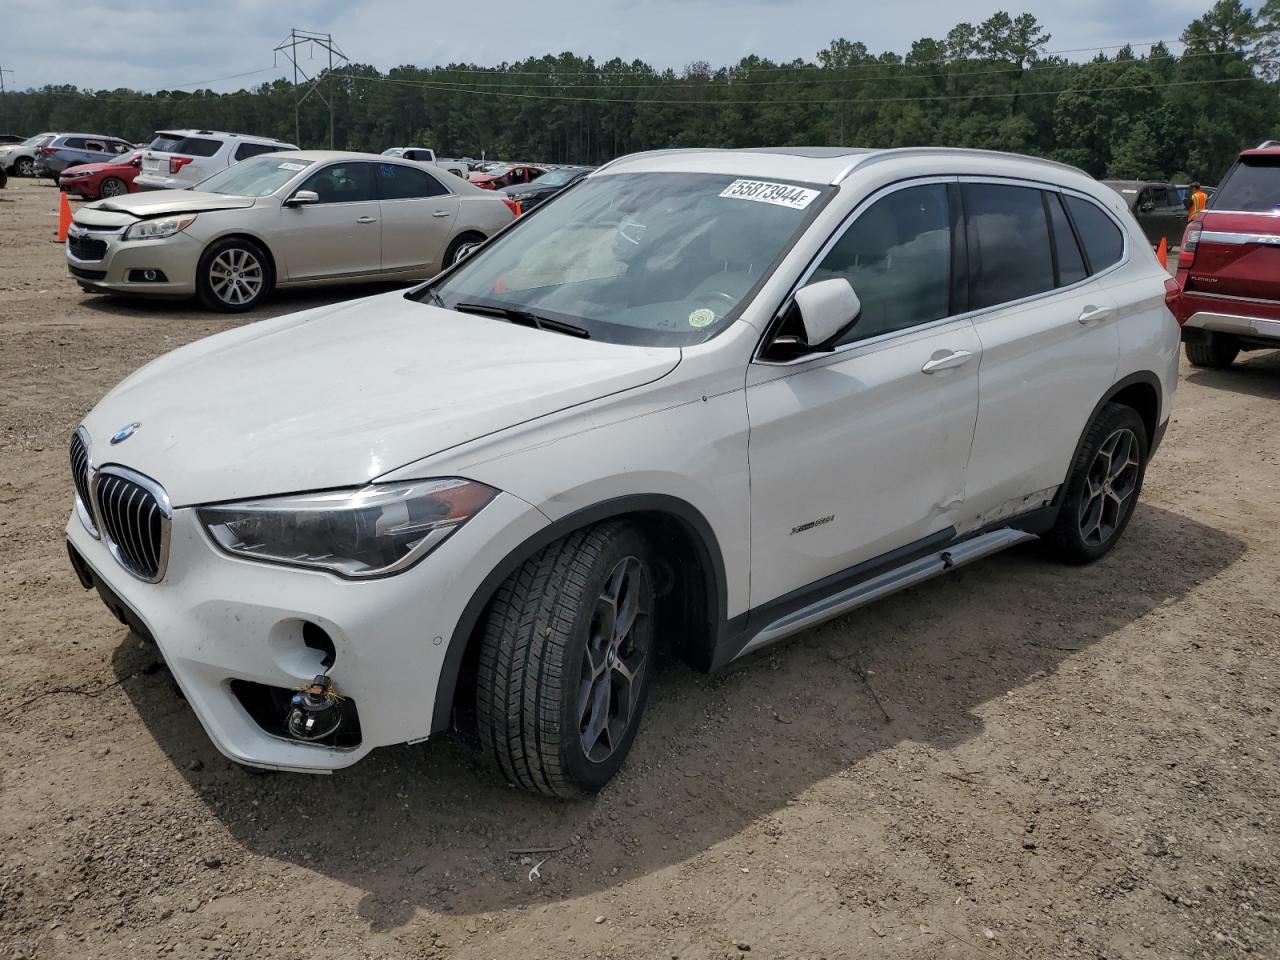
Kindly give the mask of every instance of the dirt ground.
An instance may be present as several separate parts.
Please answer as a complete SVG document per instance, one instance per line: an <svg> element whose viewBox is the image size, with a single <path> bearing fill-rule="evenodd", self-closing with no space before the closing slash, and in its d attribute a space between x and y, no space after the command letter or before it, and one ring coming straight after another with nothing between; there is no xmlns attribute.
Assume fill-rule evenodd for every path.
<svg viewBox="0 0 1280 960"><path fill-rule="evenodd" d="M17 958L625 958L1108 957L1113 958L1280 957L1280 414L1280 354L1252 354L1228 372L1184 371L1173 422L1125 540L1105 561L1081 570L1048 564L1029 548L1004 554L814 630L725 674L707 678L674 664L664 671L635 751L619 778L594 802L556 803L506 787L449 738L380 751L335 777L249 774L216 753L156 658L74 580L62 534L72 499L66 444L80 417L115 383L152 356L231 325L370 291L278 296L259 314L230 321L187 304L126 302L85 295L69 279L53 236L57 193L49 184L14 179L0 197L0 958Z"/></svg>

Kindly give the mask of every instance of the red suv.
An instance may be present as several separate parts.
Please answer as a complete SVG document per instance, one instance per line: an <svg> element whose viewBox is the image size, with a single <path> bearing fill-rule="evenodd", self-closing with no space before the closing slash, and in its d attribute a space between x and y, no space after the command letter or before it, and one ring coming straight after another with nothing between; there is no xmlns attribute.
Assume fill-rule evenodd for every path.
<svg viewBox="0 0 1280 960"><path fill-rule="evenodd" d="M1223 180L1206 210L1186 227L1176 268L1181 295L1173 302L1188 360L1195 366L1228 367L1242 350L1280 348L1280 141L1267 141L1256 149L1244 151Z"/></svg>

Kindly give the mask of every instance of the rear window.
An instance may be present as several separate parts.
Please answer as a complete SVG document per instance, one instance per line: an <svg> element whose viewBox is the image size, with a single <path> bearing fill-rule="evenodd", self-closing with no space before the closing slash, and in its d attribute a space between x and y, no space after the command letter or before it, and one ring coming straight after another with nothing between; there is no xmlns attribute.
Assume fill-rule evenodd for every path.
<svg viewBox="0 0 1280 960"><path fill-rule="evenodd" d="M1124 240L1121 231L1111 219L1094 203L1074 196L1064 195L1065 202L1084 249L1091 273L1096 273L1119 261L1123 255Z"/></svg>
<svg viewBox="0 0 1280 960"><path fill-rule="evenodd" d="M1211 207L1222 210L1272 213L1280 209L1280 157L1260 156L1247 156L1241 158L1229 172L1212 199Z"/></svg>
<svg viewBox="0 0 1280 960"><path fill-rule="evenodd" d="M221 141L197 137L180 136L171 134L158 133L148 147L152 150L162 152L204 157L214 156L221 147Z"/></svg>

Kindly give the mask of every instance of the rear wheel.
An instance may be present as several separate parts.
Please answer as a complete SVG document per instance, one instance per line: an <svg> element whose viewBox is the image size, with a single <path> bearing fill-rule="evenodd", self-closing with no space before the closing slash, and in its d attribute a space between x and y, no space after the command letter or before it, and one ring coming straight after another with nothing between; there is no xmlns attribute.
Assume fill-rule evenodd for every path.
<svg viewBox="0 0 1280 960"><path fill-rule="evenodd" d="M34 174L34 162L32 158L26 157L21 157L14 166L15 171L19 176L26 177L32 177Z"/></svg>
<svg viewBox="0 0 1280 960"><path fill-rule="evenodd" d="M477 672L476 721L481 748L511 783L552 796L575 797L599 791L620 768L637 733L654 668L654 597L651 554L646 540L633 527L621 522L608 522L574 533L546 547L530 559L499 588L484 619Z"/></svg>
<svg viewBox="0 0 1280 960"><path fill-rule="evenodd" d="M119 196L128 192L128 188L124 181L115 177L109 177L103 180L98 193L100 198L107 198Z"/></svg>
<svg viewBox="0 0 1280 960"><path fill-rule="evenodd" d="M464 233L453 240L446 250L442 264L443 268L451 267L468 252L469 248L481 243L486 239L483 235L476 233Z"/></svg>
<svg viewBox="0 0 1280 960"><path fill-rule="evenodd" d="M1193 366L1213 368L1226 368L1232 364L1240 352L1239 346L1232 336L1207 331L1202 339L1195 341L1188 340L1184 345L1186 357Z"/></svg>
<svg viewBox="0 0 1280 960"><path fill-rule="evenodd" d="M200 300L206 307L223 312L244 312L252 309L262 301L274 284L269 260L260 247L251 241L238 238L229 238L212 243L202 256L197 269L197 293Z"/></svg>
<svg viewBox="0 0 1280 960"><path fill-rule="evenodd" d="M1081 564L1100 559L1118 542L1132 515L1139 497L1147 463L1148 443L1146 428L1140 416L1132 408L1117 404L1106 404L1090 427L1066 482L1055 526L1044 538L1052 553L1065 562Z"/></svg>

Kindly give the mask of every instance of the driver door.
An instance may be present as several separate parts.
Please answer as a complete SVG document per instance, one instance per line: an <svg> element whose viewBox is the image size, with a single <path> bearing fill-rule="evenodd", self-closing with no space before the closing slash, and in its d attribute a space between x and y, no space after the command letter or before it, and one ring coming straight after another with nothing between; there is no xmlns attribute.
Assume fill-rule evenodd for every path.
<svg viewBox="0 0 1280 960"><path fill-rule="evenodd" d="M298 189L314 191L320 199L316 203L294 206L284 205L280 211L281 225L279 232L282 242L275 247L283 251L288 280L292 282L347 276L375 275L380 271L382 253L380 208L374 192L371 164L363 161L345 161L325 166L304 181Z"/></svg>
<svg viewBox="0 0 1280 960"><path fill-rule="evenodd" d="M947 540L964 504L966 468L977 416L980 343L970 320L955 315L964 311L962 257L956 254L952 188L945 179L892 186L860 210L835 238L806 283L844 276L863 303L859 320L839 337L834 349L784 361L758 359L749 366L746 393L750 424L751 534L751 606L759 607L902 547Z"/></svg>

